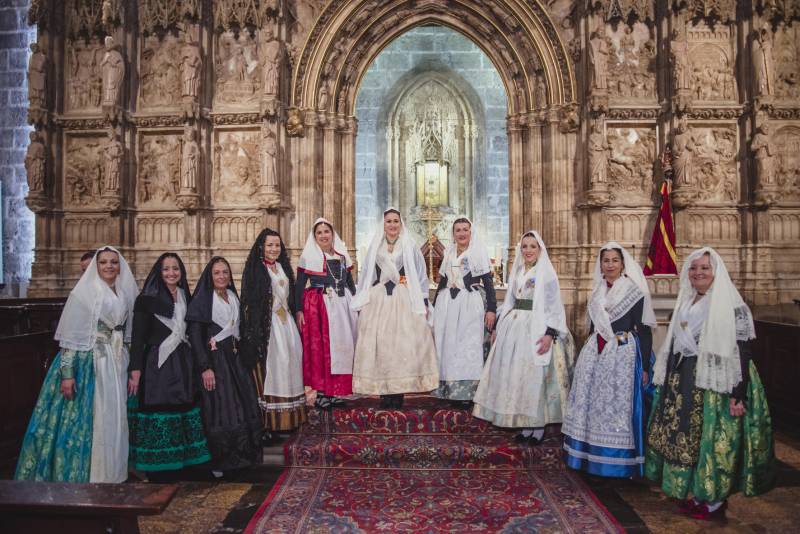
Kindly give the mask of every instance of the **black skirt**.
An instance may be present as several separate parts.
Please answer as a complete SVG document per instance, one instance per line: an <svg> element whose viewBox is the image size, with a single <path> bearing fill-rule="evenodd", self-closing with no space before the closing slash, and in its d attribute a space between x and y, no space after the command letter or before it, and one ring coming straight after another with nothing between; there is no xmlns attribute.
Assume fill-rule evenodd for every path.
<svg viewBox="0 0 800 534"><path fill-rule="evenodd" d="M144 368L140 382L139 406L141 411L159 411L184 410L190 408L195 404L198 388L198 384L191 352L188 343L181 343L171 354L159 369L158 364L158 346L150 346L146 352Z"/></svg>
<svg viewBox="0 0 800 534"><path fill-rule="evenodd" d="M212 465L218 470L236 469L260 463L262 426L256 388L250 372L243 363L239 353L234 350L233 336L217 343L217 351L210 351L211 364L215 375L215 389L209 392L201 385L201 404L204 427L212 457Z"/></svg>

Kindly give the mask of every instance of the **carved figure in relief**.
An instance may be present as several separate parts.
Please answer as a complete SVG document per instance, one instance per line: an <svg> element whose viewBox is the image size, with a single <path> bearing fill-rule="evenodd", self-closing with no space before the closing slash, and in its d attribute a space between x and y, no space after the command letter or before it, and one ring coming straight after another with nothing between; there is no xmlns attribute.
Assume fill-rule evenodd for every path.
<svg viewBox="0 0 800 534"><path fill-rule="evenodd" d="M261 77L262 68L260 64L258 47L251 37L248 31L239 32L238 37L229 31L221 34L218 38L217 52L215 65L216 77L216 99L221 102L235 104L246 104L256 99L262 82Z"/></svg>
<svg viewBox="0 0 800 534"><path fill-rule="evenodd" d="M221 166L222 146L217 141L213 148L213 166L212 170L213 174L213 179L218 183L220 176L221 170Z"/></svg>
<svg viewBox="0 0 800 534"><path fill-rule="evenodd" d="M330 81L324 78L320 86L318 100L318 110L327 110L329 102L329 89Z"/></svg>
<svg viewBox="0 0 800 534"><path fill-rule="evenodd" d="M259 169L259 161L258 154L263 150L259 142L259 134L255 132L225 132L220 134L218 145L219 149L220 171L214 192L214 202L240 202L250 200L260 184L262 170Z"/></svg>
<svg viewBox="0 0 800 534"><path fill-rule="evenodd" d="M595 89L607 90L607 76L608 68L609 48L604 29L605 25L601 23L598 28L592 35L589 45L589 63L591 71L591 87Z"/></svg>
<svg viewBox="0 0 800 534"><path fill-rule="evenodd" d="M676 29L672 31L670 43L670 57L673 69L672 72L673 86L676 92L689 89L690 85L689 73L690 69L689 60L688 45L685 39L683 39L679 30Z"/></svg>
<svg viewBox="0 0 800 534"><path fill-rule="evenodd" d="M153 205L173 203L180 186L182 150L176 136L168 135L146 136L142 143L140 162L138 193L140 203Z"/></svg>
<svg viewBox="0 0 800 534"><path fill-rule="evenodd" d="M655 155L655 131L648 128L618 128L610 130L608 140L610 151L608 166L609 182L612 186L612 195L616 200L633 199L641 199L649 196L652 188L653 167Z"/></svg>
<svg viewBox="0 0 800 534"><path fill-rule="evenodd" d="M609 146L603 130L602 126L599 122L595 122L592 127L592 131L589 137L589 153L590 183L593 185L605 184L607 180L607 174L608 154Z"/></svg>
<svg viewBox="0 0 800 534"><path fill-rule="evenodd" d="M31 108L46 108L45 100L46 88L46 72L47 60L46 56L40 49L38 43L33 43L29 46L32 53L29 61L28 80L29 102Z"/></svg>
<svg viewBox="0 0 800 534"><path fill-rule="evenodd" d="M260 30L260 38L259 49L262 59L262 89L264 95L277 95L279 89L280 69L283 51L280 41L275 38L273 29L269 24Z"/></svg>
<svg viewBox="0 0 800 534"><path fill-rule="evenodd" d="M65 166L64 170L67 195L65 195L65 203L69 205L85 206L93 204L103 191L103 143L99 137L81 137L69 137L65 142Z"/></svg>
<svg viewBox="0 0 800 534"><path fill-rule="evenodd" d="M100 54L101 46L97 40L93 38L87 45L80 41L76 41L68 43L68 49L70 68L68 82L68 101L70 109L80 109L90 107L99 107L102 93L102 77L98 58Z"/></svg>
<svg viewBox="0 0 800 534"><path fill-rule="evenodd" d="M609 52L606 78L610 97L649 100L655 99L655 50L650 28L641 23L636 23L633 28L626 26L624 30L613 32L606 28L605 32L613 47Z"/></svg>
<svg viewBox="0 0 800 534"><path fill-rule="evenodd" d="M796 23L789 27L781 23L774 39L774 52L776 85L775 94L782 97L800 98L800 31Z"/></svg>
<svg viewBox="0 0 800 534"><path fill-rule="evenodd" d="M145 107L157 107L172 106L178 104L183 93L182 82L182 51L176 36L169 34L162 39L155 35L151 35L145 40L140 65L140 92L142 103Z"/></svg>
<svg viewBox="0 0 800 534"><path fill-rule="evenodd" d="M760 125L757 132L753 138L750 147L756 162L756 172L758 179L759 186L763 187L767 187L775 185L775 177L774 162L775 158L772 147L770 138L769 125L765 123Z"/></svg>
<svg viewBox="0 0 800 534"><path fill-rule="evenodd" d="M715 46L707 45L702 45L693 49L691 53L693 66L691 74L691 85L693 89L693 97L701 101L720 100L735 100L734 82L727 56Z"/></svg>
<svg viewBox="0 0 800 534"><path fill-rule="evenodd" d="M195 130L188 126L184 129L183 145L181 155L181 190L187 190L196 191L197 175L199 165L200 151L199 146L196 140Z"/></svg>
<svg viewBox="0 0 800 534"><path fill-rule="evenodd" d="M110 193L115 193L119 191L121 169L124 152L124 148L120 140L119 135L113 130L108 131L108 141L103 149L104 157L104 174L105 184L104 191Z"/></svg>
<svg viewBox="0 0 800 534"><path fill-rule="evenodd" d="M689 170L695 146L694 137L689 129L687 119L681 119L678 123L672 144L673 164L676 185L692 185L692 180Z"/></svg>
<svg viewBox="0 0 800 534"><path fill-rule="evenodd" d="M277 175L277 163L278 145L275 137L268 125L262 126L262 153L261 151L262 162L261 185L266 187L269 191L277 191L278 182Z"/></svg>
<svg viewBox="0 0 800 534"><path fill-rule="evenodd" d="M736 166L736 127L716 127L714 128L700 128L694 134L693 143L693 153L691 165L691 184L696 188L695 197L699 200L712 203L735 200L737 194L736 179L737 175Z"/></svg>
<svg viewBox="0 0 800 534"><path fill-rule="evenodd" d="M196 100L199 94L200 76L202 65L202 61L200 48L198 44L192 41L188 41L181 48L181 64L182 98L190 100Z"/></svg>
<svg viewBox="0 0 800 534"><path fill-rule="evenodd" d="M35 130L30 133L30 141L24 163L27 175L30 193L42 193L44 190L46 153L44 144L42 140L41 134Z"/></svg>
<svg viewBox="0 0 800 534"><path fill-rule="evenodd" d="M119 45L115 43L113 37L109 36L105 38L105 53L101 62L102 76L102 84L103 92L101 104L104 109L108 108L110 110L114 109L118 104L122 86L125 75L125 66L124 59L120 51Z"/></svg>
<svg viewBox="0 0 800 534"><path fill-rule="evenodd" d="M753 71L755 76L754 83L754 94L757 96L766 96L774 94L774 73L773 69L774 65L773 56L773 38L772 31L767 23L757 32L752 44L752 53Z"/></svg>

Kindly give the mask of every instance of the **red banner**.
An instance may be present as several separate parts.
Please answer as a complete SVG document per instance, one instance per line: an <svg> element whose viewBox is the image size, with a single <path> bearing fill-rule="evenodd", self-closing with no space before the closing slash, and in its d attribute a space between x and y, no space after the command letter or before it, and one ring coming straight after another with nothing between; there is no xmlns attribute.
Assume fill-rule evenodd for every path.
<svg viewBox="0 0 800 534"><path fill-rule="evenodd" d="M666 179L662 184L661 189L662 200L658 218L652 236L649 250L644 270L644 275L677 274L677 258L675 250L675 233L670 199L671 187L671 180Z"/></svg>

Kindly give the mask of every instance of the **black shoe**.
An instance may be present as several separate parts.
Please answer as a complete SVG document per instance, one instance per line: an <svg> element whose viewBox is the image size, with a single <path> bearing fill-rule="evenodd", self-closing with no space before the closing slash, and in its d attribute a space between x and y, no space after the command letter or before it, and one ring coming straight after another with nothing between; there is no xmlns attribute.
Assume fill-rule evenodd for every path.
<svg viewBox="0 0 800 534"><path fill-rule="evenodd" d="M388 409L392 408L393 402L392 396L390 395L381 395L380 398L381 398L380 407L382 409Z"/></svg>
<svg viewBox="0 0 800 534"><path fill-rule="evenodd" d="M514 441L519 444L524 444L528 442L529 436L525 436L520 432L513 437Z"/></svg>
<svg viewBox="0 0 800 534"><path fill-rule="evenodd" d="M451 403L454 408L464 410L471 411L473 407L473 402L470 400L452 400Z"/></svg>
<svg viewBox="0 0 800 534"><path fill-rule="evenodd" d="M332 410L333 404L331 398L323 395L319 395L315 402L315 407L322 410Z"/></svg>
<svg viewBox="0 0 800 534"><path fill-rule="evenodd" d="M346 402L344 399L337 397L329 397L331 407L340 408L346 407Z"/></svg>
<svg viewBox="0 0 800 534"><path fill-rule="evenodd" d="M527 439L527 443L532 446L537 446L541 444L543 438L537 438L533 435L530 435Z"/></svg>
<svg viewBox="0 0 800 534"><path fill-rule="evenodd" d="M392 403L391 407L395 409L401 409L403 405L404 401L404 395L402 394L397 394L392 396Z"/></svg>

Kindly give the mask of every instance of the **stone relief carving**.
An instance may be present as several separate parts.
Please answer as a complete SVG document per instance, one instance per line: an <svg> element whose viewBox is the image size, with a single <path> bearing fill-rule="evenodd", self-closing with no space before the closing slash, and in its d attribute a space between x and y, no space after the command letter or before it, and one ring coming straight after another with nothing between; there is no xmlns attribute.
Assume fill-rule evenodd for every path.
<svg viewBox="0 0 800 534"><path fill-rule="evenodd" d="M737 154L737 130L735 125L722 125L718 126L694 126L687 132L691 132L691 144L687 144L692 150L685 173L685 185L675 186L674 204L679 207L698 204L715 204L735 202L738 198L736 152ZM675 142L673 142L673 152L675 147Z"/></svg>
<svg viewBox="0 0 800 534"><path fill-rule="evenodd" d="M587 199L590 204L597 206L606 204L610 198L610 194L608 190L608 160L610 147L603 129L602 121L598 120L593 122L591 131L588 141L588 151L589 173L590 181Z"/></svg>
<svg viewBox="0 0 800 534"><path fill-rule="evenodd" d="M47 120L46 83L47 57L40 48L38 43L31 43L30 48L32 53L29 60L28 81L29 109L28 107L28 122L31 124L45 124Z"/></svg>
<svg viewBox="0 0 800 534"><path fill-rule="evenodd" d="M114 41L113 37L107 36L105 39L105 53L100 63L102 74L102 94L101 105L104 117L108 119L115 120L120 111L119 106L123 83L125 76L125 62L120 50L120 46Z"/></svg>
<svg viewBox="0 0 800 534"><path fill-rule="evenodd" d="M676 188L695 185L691 181L691 174L690 170L692 158L695 148L695 144L692 132L690 131L687 120L684 118L678 122L676 131L673 137L672 146L674 180Z"/></svg>
<svg viewBox="0 0 800 534"><path fill-rule="evenodd" d="M221 131L217 133L217 140L214 157L215 166L219 166L219 171L214 176L212 191L214 203L218 205L225 204L235 204L251 198L257 191L262 178L261 174L259 153L261 149L258 131L249 130L247 131Z"/></svg>
<svg viewBox="0 0 800 534"><path fill-rule="evenodd" d="M143 207L153 207L174 208L176 196L180 187L182 150L180 143L179 136L174 134L157 134L143 133L140 138L139 157L139 176L137 184L137 196L138 204Z"/></svg>
<svg viewBox="0 0 800 534"><path fill-rule="evenodd" d="M102 73L100 65L103 54L103 48L97 39L93 38L88 43L82 40L67 42L67 57L67 105L69 110L80 111L84 110L89 111L100 107L102 88Z"/></svg>
<svg viewBox="0 0 800 534"><path fill-rule="evenodd" d="M69 0L66 10L68 17L68 32L70 36L75 37L80 34L93 35L99 34L104 30L103 25L103 0Z"/></svg>
<svg viewBox="0 0 800 534"><path fill-rule="evenodd" d="M101 207L100 198L104 189L104 167L102 138L95 136L68 136L65 141L65 190L64 202L67 207Z"/></svg>
<svg viewBox="0 0 800 534"><path fill-rule="evenodd" d="M34 196L39 196L44 194L45 186L45 176L46 152L41 133L35 130L30 133L30 143L28 147L24 163L28 179L29 195Z"/></svg>
<svg viewBox="0 0 800 534"><path fill-rule="evenodd" d="M643 23L637 22L632 27L622 24L618 26L616 32L607 24L605 32L609 37L612 44L612 50L609 58L608 75L608 85L609 97L613 99L624 99L628 101L652 101L656 99L655 84L655 48L651 29Z"/></svg>
<svg viewBox="0 0 800 534"><path fill-rule="evenodd" d="M657 152L655 128L647 127L609 127L608 136L609 155L608 160L608 179L613 200L617 202L635 202L639 203L648 202L653 190L653 168Z"/></svg>
<svg viewBox="0 0 800 534"><path fill-rule="evenodd" d="M277 0L214 0L213 5L213 19L214 29L228 31L233 28L260 27L268 20L277 17L278 4ZM290 7L293 2L287 2Z"/></svg>
<svg viewBox="0 0 800 534"><path fill-rule="evenodd" d="M278 188L277 160L278 150L277 140L269 124L265 122L262 126L261 132L262 138L261 156L262 160L261 169L261 187L268 192L277 192Z"/></svg>
<svg viewBox="0 0 800 534"><path fill-rule="evenodd" d="M777 183L781 190L782 198L787 197L795 200L800 198L800 126L786 126L777 130L773 136L774 145L772 150L777 160L774 165Z"/></svg>
<svg viewBox="0 0 800 534"><path fill-rule="evenodd" d="M147 108L155 108L172 107L178 105L181 85L179 66L182 62L178 38L171 34L167 34L163 39L153 35L146 37L142 53L140 72L141 83L139 83L142 107Z"/></svg>
<svg viewBox="0 0 800 534"><path fill-rule="evenodd" d="M776 80L775 95L780 98L797 100L800 96L800 25L796 24L789 26L781 23L775 36L774 43L775 78Z"/></svg>
<svg viewBox="0 0 800 534"><path fill-rule="evenodd" d="M701 101L736 101L735 83L730 63L724 53L718 48L711 45L698 47L692 51L692 91L694 99Z"/></svg>
<svg viewBox="0 0 800 534"><path fill-rule="evenodd" d="M216 86L215 100L218 104L232 106L245 106L257 102L261 86L261 67L259 63L258 45L253 39L248 31L241 31L237 37L232 31L226 31L217 37L217 54L215 62Z"/></svg>
<svg viewBox="0 0 800 534"><path fill-rule="evenodd" d="M608 89L607 77L608 73L609 51L608 41L605 34L605 28L604 24L600 24L595 32L591 36L589 44L589 63L591 75L590 80L590 88L604 91Z"/></svg>
<svg viewBox="0 0 800 534"><path fill-rule="evenodd" d="M590 2L590 7L593 7L596 11L605 12L607 20L618 19L622 19L626 20L630 17L635 17L642 21L650 20L654 20L654 6L652 0L616 0L612 2L600 2L594 1Z"/></svg>
<svg viewBox="0 0 800 534"><path fill-rule="evenodd" d="M774 94L775 88L774 66L773 53L773 37L772 30L767 23L756 32L752 42L752 47L753 87L754 95L758 97L766 97Z"/></svg>
<svg viewBox="0 0 800 534"><path fill-rule="evenodd" d="M800 19L800 4L795 0L758 0L756 3L759 13L763 15L770 20L775 19L780 19L787 22L793 19Z"/></svg>
<svg viewBox="0 0 800 534"><path fill-rule="evenodd" d="M290 137L302 137L304 134L304 127L299 108L290 108L286 123L286 128L287 132Z"/></svg>
<svg viewBox="0 0 800 534"><path fill-rule="evenodd" d="M735 0L694 0L685 2L676 2L674 5L680 10L686 10L690 17L727 22L731 20L735 17Z"/></svg>

